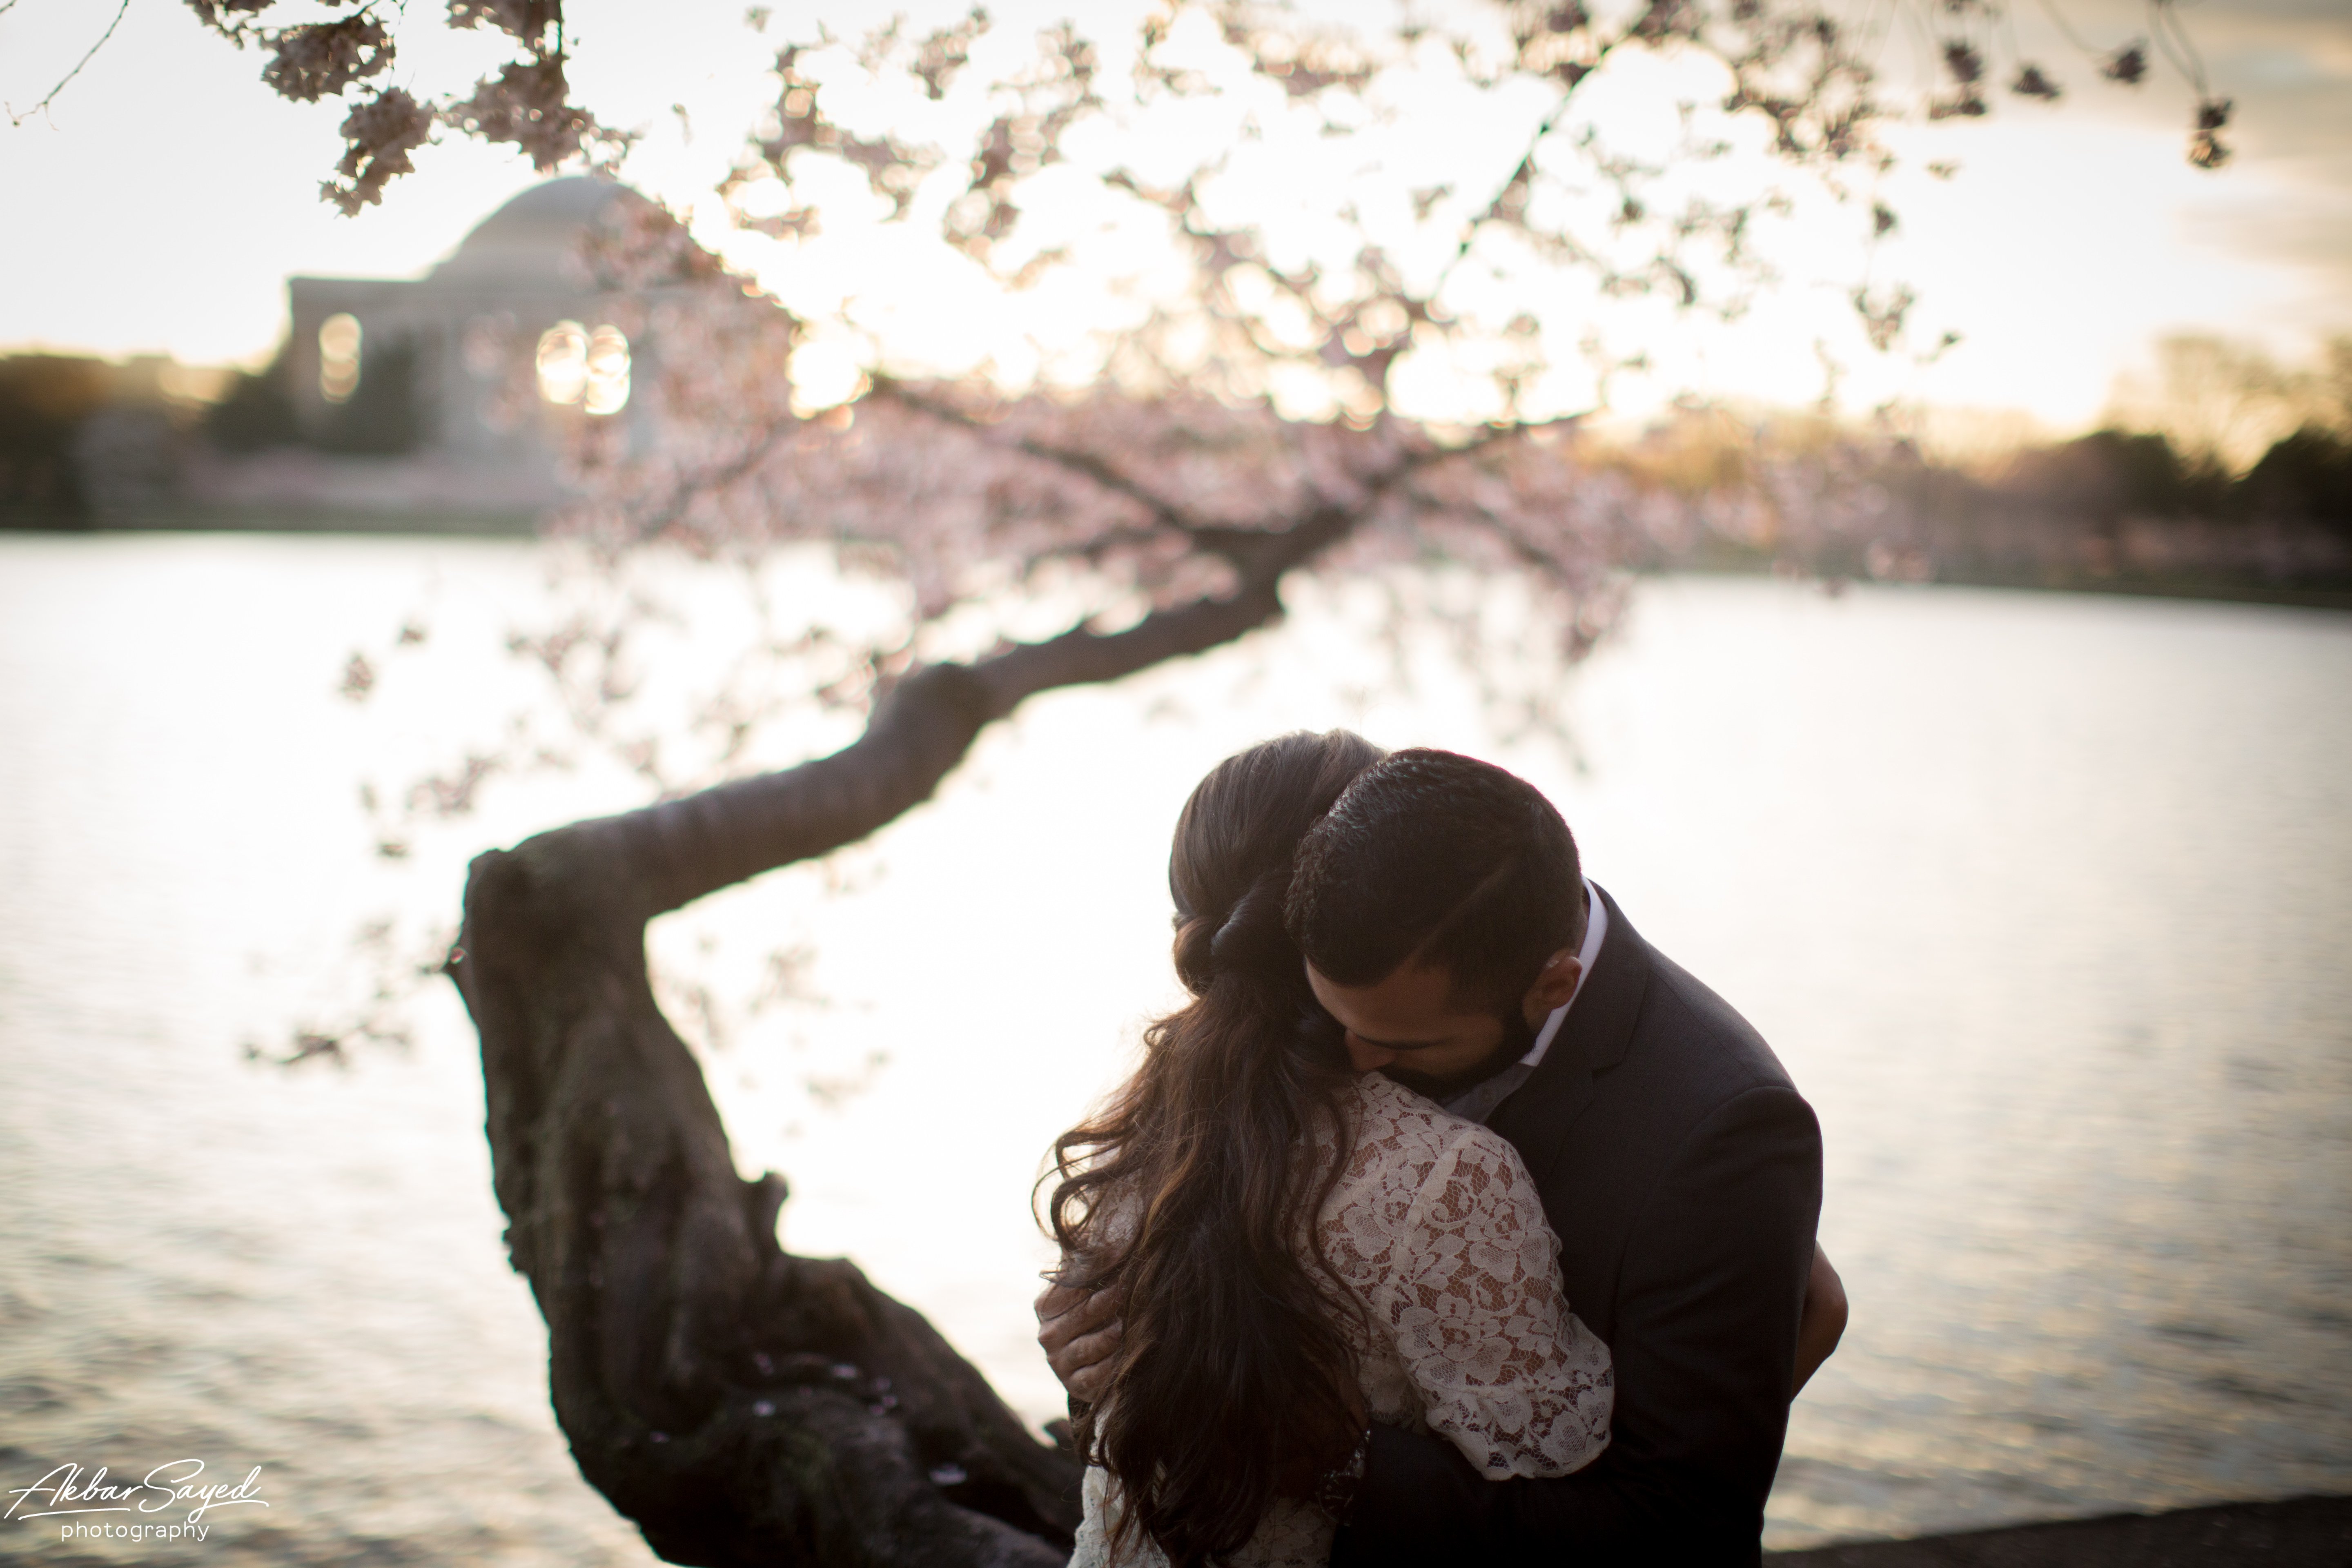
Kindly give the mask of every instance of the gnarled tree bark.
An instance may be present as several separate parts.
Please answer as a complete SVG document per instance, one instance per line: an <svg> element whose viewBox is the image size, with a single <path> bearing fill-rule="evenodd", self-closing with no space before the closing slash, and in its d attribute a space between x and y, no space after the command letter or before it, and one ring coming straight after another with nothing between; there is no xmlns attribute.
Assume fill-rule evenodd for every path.
<svg viewBox="0 0 2352 1568"><path fill-rule="evenodd" d="M929 796L985 726L1038 690L1115 678L1232 640L1279 616L1278 579L1350 531L1365 511L1327 509L1230 553L1242 579L1234 594L1158 612L1118 634L1080 629L966 665L930 666L901 680L856 742L832 756L656 806L552 830L473 862L452 973L480 1034L495 1180L513 1266L527 1277L550 1330L551 1401L583 1472L667 1560L687 1564L1046 1564L1065 1560L1079 1515L1077 1459L1034 1436L919 1314L876 1289L847 1261L793 1258L775 1239L782 1178L740 1179L698 1063L655 1005L644 951L646 922L706 893L862 838Z"/></svg>

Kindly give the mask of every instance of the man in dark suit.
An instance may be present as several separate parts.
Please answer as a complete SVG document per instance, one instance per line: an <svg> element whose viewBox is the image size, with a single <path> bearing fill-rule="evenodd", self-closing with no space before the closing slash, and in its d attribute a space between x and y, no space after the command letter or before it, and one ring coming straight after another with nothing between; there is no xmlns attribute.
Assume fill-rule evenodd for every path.
<svg viewBox="0 0 2352 1568"><path fill-rule="evenodd" d="M1793 1391L1843 1328L1843 1298L1813 1239L1822 1188L1819 1133L1812 1113L1759 1035L1715 994L1644 942L1615 901L1584 879L1568 827L1540 794L1499 768L1446 752L1407 750L1366 769L1301 845L1286 912L1318 997L1344 1027L1349 1056L1503 1133L1520 1152L1559 1237L1568 1301L1612 1352L1617 1386L1612 1447L1593 1465L1559 1479L1486 1481L1446 1440L1374 1426L1356 1457L1321 1489L1342 1515L1332 1563L1341 1568L1411 1563L1754 1563ZM1040 1300L1041 1340L1062 1379L1083 1394L1086 1367L1116 1344L1100 1303L1078 1308L1050 1291Z"/></svg>

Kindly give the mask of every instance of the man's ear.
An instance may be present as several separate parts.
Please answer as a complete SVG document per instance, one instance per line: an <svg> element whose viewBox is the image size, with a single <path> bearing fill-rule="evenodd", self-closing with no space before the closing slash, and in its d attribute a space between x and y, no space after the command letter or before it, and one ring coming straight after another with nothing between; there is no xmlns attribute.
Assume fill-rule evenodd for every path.
<svg viewBox="0 0 2352 1568"><path fill-rule="evenodd" d="M1538 1026L1550 1013L1566 1005L1575 993L1582 972L1575 949L1563 948L1549 955L1523 1001L1523 1017L1529 1027Z"/></svg>

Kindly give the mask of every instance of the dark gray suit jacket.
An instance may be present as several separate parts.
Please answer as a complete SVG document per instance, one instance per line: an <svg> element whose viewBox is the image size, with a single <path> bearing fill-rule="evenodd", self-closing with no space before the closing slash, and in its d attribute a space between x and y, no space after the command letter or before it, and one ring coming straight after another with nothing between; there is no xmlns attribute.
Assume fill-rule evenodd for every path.
<svg viewBox="0 0 2352 1568"><path fill-rule="evenodd" d="M1785 1434L1799 1322L1821 1199L1821 1147L1816 1118L1757 1032L1710 990L1648 945L1604 891L1609 923L1601 951L1542 1064L1489 1120L1521 1152L1559 1237L1569 1304L1612 1350L1617 1388L1612 1446L1595 1464L1565 1478L1487 1482L1445 1440L1376 1427L1358 1499L1332 1554L1334 1568L1404 1563L1756 1563L1765 1506Z"/></svg>

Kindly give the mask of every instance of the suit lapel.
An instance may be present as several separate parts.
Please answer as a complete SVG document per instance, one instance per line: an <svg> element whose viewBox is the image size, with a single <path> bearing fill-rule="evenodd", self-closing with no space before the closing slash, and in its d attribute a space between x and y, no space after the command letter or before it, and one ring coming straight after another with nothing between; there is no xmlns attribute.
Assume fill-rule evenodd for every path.
<svg viewBox="0 0 2352 1568"><path fill-rule="evenodd" d="M1571 1126L1597 1092L1596 1076L1623 1058L1653 974L1650 951L1605 889L1595 888L1607 910L1608 928L1592 973L1585 980L1559 1034L1532 1077L1489 1118L1489 1124L1515 1145L1539 1185L1557 1157Z"/></svg>

